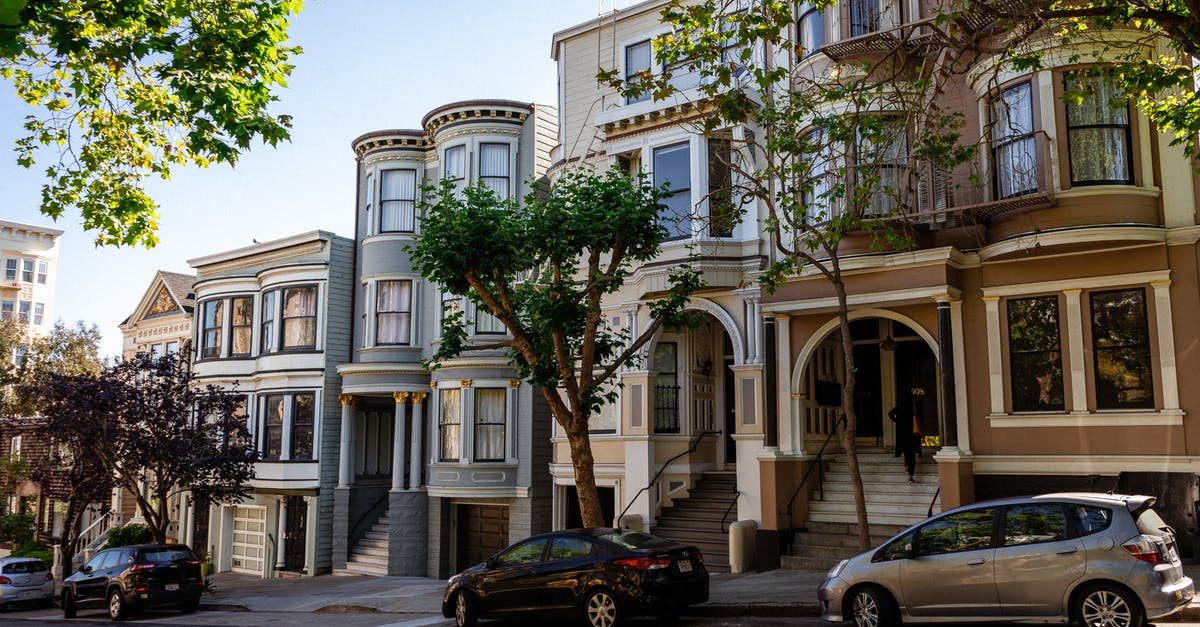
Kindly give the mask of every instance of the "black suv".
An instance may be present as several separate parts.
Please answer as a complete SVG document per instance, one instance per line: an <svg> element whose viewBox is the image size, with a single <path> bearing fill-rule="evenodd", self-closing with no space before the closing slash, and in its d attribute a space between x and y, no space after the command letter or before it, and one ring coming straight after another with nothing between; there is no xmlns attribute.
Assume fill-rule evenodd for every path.
<svg viewBox="0 0 1200 627"><path fill-rule="evenodd" d="M188 613L196 609L204 589L199 560L187 545L177 544L141 545L113 548L100 551L77 572L64 580L61 603L65 618L74 618L77 610L92 607L107 607L109 618L121 621L132 610L161 605L178 605L183 612Z"/></svg>

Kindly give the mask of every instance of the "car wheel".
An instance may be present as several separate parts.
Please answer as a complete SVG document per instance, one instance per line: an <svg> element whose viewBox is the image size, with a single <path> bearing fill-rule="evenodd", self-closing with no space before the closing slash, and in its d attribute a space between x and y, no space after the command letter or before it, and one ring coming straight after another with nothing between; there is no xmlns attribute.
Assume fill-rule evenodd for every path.
<svg viewBox="0 0 1200 627"><path fill-rule="evenodd" d="M128 615L127 606L124 601L123 596L118 588L114 588L109 592L108 599L108 613L111 620L116 621L121 621Z"/></svg>
<svg viewBox="0 0 1200 627"><path fill-rule="evenodd" d="M181 604L180 609L182 613L187 614L193 613L197 610L199 603L199 598L196 598L185 601Z"/></svg>
<svg viewBox="0 0 1200 627"><path fill-rule="evenodd" d="M459 590L455 596L455 619L457 627L474 627L478 619L478 611L475 599L467 590Z"/></svg>
<svg viewBox="0 0 1200 627"><path fill-rule="evenodd" d="M590 627L615 627L621 624L622 616L617 598L608 589L598 588L588 592L584 599L583 606L583 617L586 624Z"/></svg>
<svg viewBox="0 0 1200 627"><path fill-rule="evenodd" d="M874 586L866 586L856 590L851 598L851 605L849 613L856 627L894 627L900 623L895 603L889 594L881 588Z"/></svg>
<svg viewBox="0 0 1200 627"><path fill-rule="evenodd" d="M1143 627L1146 621L1144 612L1136 598L1126 591L1115 586L1104 584L1098 584L1085 589L1077 595L1074 611L1074 618L1089 627Z"/></svg>
<svg viewBox="0 0 1200 627"><path fill-rule="evenodd" d="M63 590L61 602L64 618L68 619L75 618L76 614L76 606L74 597L68 588Z"/></svg>

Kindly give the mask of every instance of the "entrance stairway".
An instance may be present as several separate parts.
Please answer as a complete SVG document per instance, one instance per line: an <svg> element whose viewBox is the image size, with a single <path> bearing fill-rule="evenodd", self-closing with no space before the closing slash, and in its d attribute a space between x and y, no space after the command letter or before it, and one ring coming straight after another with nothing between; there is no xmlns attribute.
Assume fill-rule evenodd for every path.
<svg viewBox="0 0 1200 627"><path fill-rule="evenodd" d="M909 481L901 459L882 449L864 448L858 450L859 469L864 486L872 547L927 517L932 502L933 513L940 512L939 479L936 463L932 461L933 450L927 449L918 461L914 483ZM827 570L842 559L858 554L856 510L847 459L843 453L835 456L825 472L823 501L819 492L814 492L808 502L809 518L804 530L795 534L792 554L782 556L782 567L796 569Z"/></svg>
<svg viewBox="0 0 1200 627"><path fill-rule="evenodd" d="M675 498L672 506L663 508L651 529L652 534L686 544L693 545L701 550L705 564L710 572L730 572L728 530L722 530L722 520L738 497L735 471L712 471L702 473L685 498ZM731 523L736 520L736 506L726 522Z"/></svg>
<svg viewBox="0 0 1200 627"><path fill-rule="evenodd" d="M345 570L339 572L383 576L388 575L388 513L386 509L360 540L351 547Z"/></svg>

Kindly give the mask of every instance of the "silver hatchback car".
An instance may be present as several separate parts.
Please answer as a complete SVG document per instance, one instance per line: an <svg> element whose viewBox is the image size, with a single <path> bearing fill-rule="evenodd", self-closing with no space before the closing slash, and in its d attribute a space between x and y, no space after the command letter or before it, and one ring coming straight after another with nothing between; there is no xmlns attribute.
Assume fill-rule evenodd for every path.
<svg viewBox="0 0 1200 627"><path fill-rule="evenodd" d="M0 608L19 602L34 602L46 608L52 604L55 592L55 582L52 574L41 559L21 557L0 558Z"/></svg>
<svg viewBox="0 0 1200 627"><path fill-rule="evenodd" d="M1067 493L988 501L949 510L907 529L875 549L838 563L828 574L818 593L823 619L835 622L851 620L859 627L887 627L905 621L933 623L998 621L1051 622L1079 622L1089 626L1143 627L1147 621L1173 613L1193 599L1193 581L1183 573L1173 530L1153 511L1154 497L1088 493Z"/></svg>

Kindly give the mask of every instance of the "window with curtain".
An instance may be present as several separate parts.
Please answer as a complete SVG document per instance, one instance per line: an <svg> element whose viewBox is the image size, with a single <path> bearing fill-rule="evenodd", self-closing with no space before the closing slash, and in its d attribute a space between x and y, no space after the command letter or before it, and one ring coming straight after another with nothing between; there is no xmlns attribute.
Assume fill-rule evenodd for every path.
<svg viewBox="0 0 1200 627"><path fill-rule="evenodd" d="M283 349L293 349L314 348L316 344L316 299L317 291L316 286L288 287L283 290L282 314Z"/></svg>
<svg viewBox="0 0 1200 627"><path fill-rule="evenodd" d="M509 145L505 143L481 143L479 147L479 171L480 181L502 198L507 198L509 194L510 180Z"/></svg>
<svg viewBox="0 0 1200 627"><path fill-rule="evenodd" d="M269 353L275 350L276 345L275 328L277 291L270 291L262 293L261 328L261 353Z"/></svg>
<svg viewBox="0 0 1200 627"><path fill-rule="evenodd" d="M443 161L444 159L442 174L443 178L452 182L455 190L459 192L466 186L466 147L462 145L448 147L443 154Z"/></svg>
<svg viewBox="0 0 1200 627"><path fill-rule="evenodd" d="M444 325L446 318L461 309L461 297L444 290L441 294L441 301L439 322L439 326Z"/></svg>
<svg viewBox="0 0 1200 627"><path fill-rule="evenodd" d="M415 221L416 171L409 169L395 169L381 171L380 212L380 232L413 232Z"/></svg>
<svg viewBox="0 0 1200 627"><path fill-rule="evenodd" d="M994 198L998 200L1030 194L1038 191L1037 172L1037 161L1034 128L1031 83L1025 82L1004 90L990 102L991 123L990 127Z"/></svg>
<svg viewBox="0 0 1200 627"><path fill-rule="evenodd" d="M376 282L376 344L401 344L406 345L411 343L412 280L391 280Z"/></svg>
<svg viewBox="0 0 1200 627"><path fill-rule="evenodd" d="M1112 76L1105 74L1074 72L1065 75L1065 88L1068 95L1065 107L1072 185L1105 184L1133 184L1131 158L1131 123L1128 103ZM1078 102L1071 95L1081 97Z"/></svg>
<svg viewBox="0 0 1200 627"><path fill-rule="evenodd" d="M737 215L733 203L733 176L732 161L734 157L731 140L727 137L714 137L708 139L708 215L708 236L725 238L732 237Z"/></svg>
<svg viewBox="0 0 1200 627"><path fill-rule="evenodd" d="M504 461L506 457L505 445L506 409L506 388L475 388L474 393L474 461Z"/></svg>
<svg viewBox="0 0 1200 627"><path fill-rule="evenodd" d="M261 452L264 459L277 460L282 456L282 438L284 419L284 404L287 396L280 394L272 394L266 396L264 401L265 405L261 443Z"/></svg>
<svg viewBox="0 0 1200 627"><path fill-rule="evenodd" d="M448 462L460 460L461 440L461 389L446 389L440 391L439 442L439 460Z"/></svg>
<svg viewBox="0 0 1200 627"><path fill-rule="evenodd" d="M905 183L905 173L907 162L907 134L902 119L889 117L876 127L858 127L855 156L856 162L856 179L860 185L870 185L869 196L862 210L865 216L881 216L890 214L897 209Z"/></svg>
<svg viewBox="0 0 1200 627"><path fill-rule="evenodd" d="M476 308L475 325L475 334L506 334L507 330L503 323L489 311L485 305L478 305Z"/></svg>
<svg viewBox="0 0 1200 627"><path fill-rule="evenodd" d="M251 354L253 297L236 297L231 300L231 356L245 356Z"/></svg>
<svg viewBox="0 0 1200 627"><path fill-rule="evenodd" d="M880 30L882 23L881 17L884 3L888 0L850 0L849 6L850 16L850 36L854 37L868 34Z"/></svg>
<svg viewBox="0 0 1200 627"><path fill-rule="evenodd" d="M290 459L313 460L314 419L315 394L311 393L294 394L292 407L291 442Z"/></svg>
<svg viewBox="0 0 1200 627"><path fill-rule="evenodd" d="M1090 293L1092 325L1092 337L1096 383L1097 409L1154 408L1153 375L1147 312L1144 289L1134 289Z"/></svg>
<svg viewBox="0 0 1200 627"><path fill-rule="evenodd" d="M48 266L47 262L43 261L39 261L37 265L37 283L42 284L46 284L48 276Z"/></svg>
<svg viewBox="0 0 1200 627"><path fill-rule="evenodd" d="M221 356L223 316L224 300L209 300L202 305L202 324L200 342L200 358L215 358Z"/></svg>
<svg viewBox="0 0 1200 627"><path fill-rule="evenodd" d="M652 48L650 40L646 40L625 47L625 78L627 82L635 80L639 74L650 72L652 63ZM649 92L645 92L635 97L626 97L626 104L647 101L652 97Z"/></svg>
<svg viewBox="0 0 1200 627"><path fill-rule="evenodd" d="M813 1L800 2L798 26L800 51L801 57L807 57L817 52L826 43L824 10L815 7Z"/></svg>
<svg viewBox="0 0 1200 627"><path fill-rule="evenodd" d="M1060 411L1065 408L1063 382L1058 297L1051 295L1008 300L1007 306L1010 363L1009 370L1013 411Z"/></svg>
<svg viewBox="0 0 1200 627"><path fill-rule="evenodd" d="M692 237L691 216L693 205L691 194L689 143L681 143L653 149L654 185L658 187L669 185L670 195L660 201L664 208L660 210L659 219L668 232L668 239L679 239Z"/></svg>

